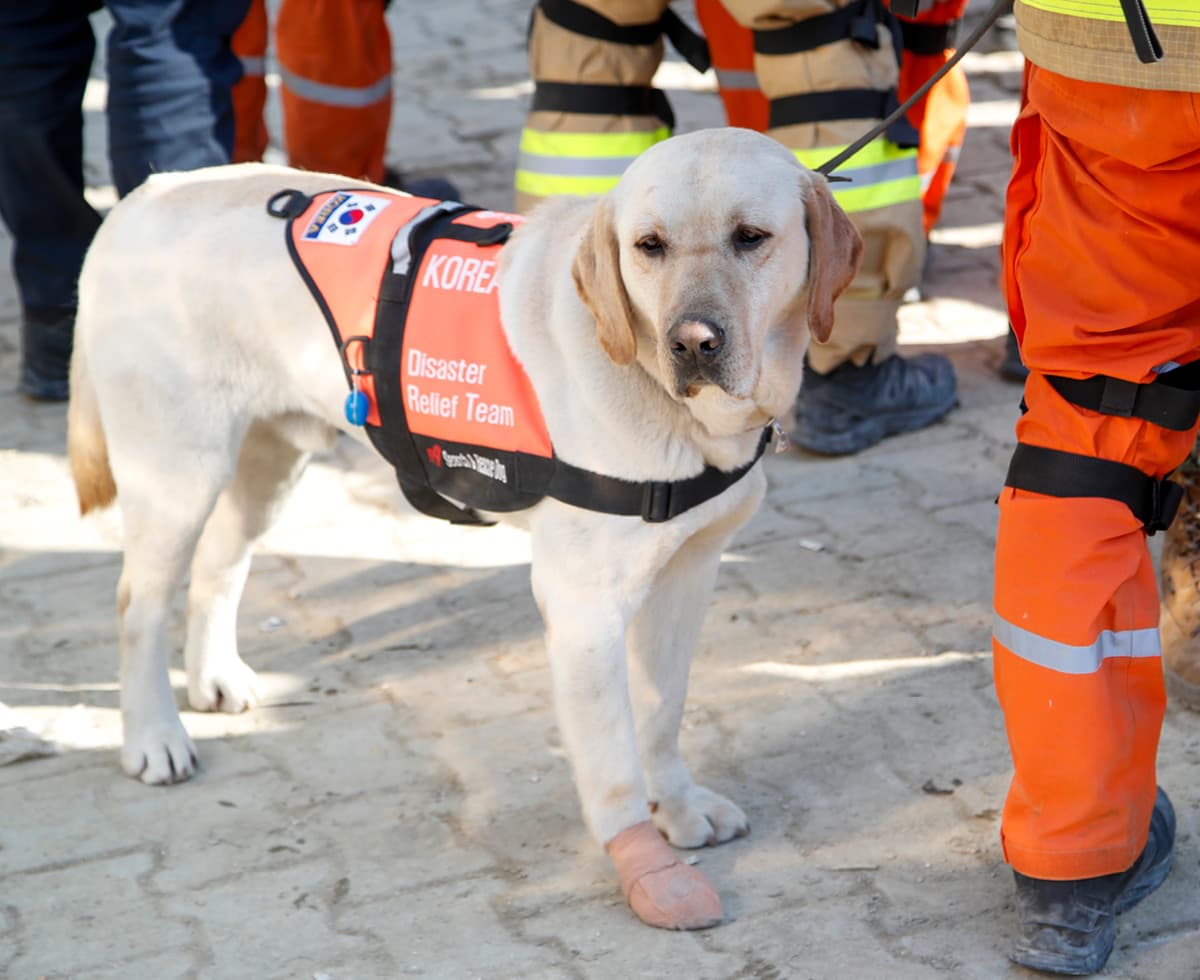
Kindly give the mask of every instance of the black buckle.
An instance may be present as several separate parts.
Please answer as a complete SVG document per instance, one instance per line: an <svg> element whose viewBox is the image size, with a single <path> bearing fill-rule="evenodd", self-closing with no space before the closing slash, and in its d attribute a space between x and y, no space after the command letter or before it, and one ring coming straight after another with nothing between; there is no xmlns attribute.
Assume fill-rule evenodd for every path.
<svg viewBox="0 0 1200 980"><path fill-rule="evenodd" d="M1184 488L1169 478L1151 482L1150 518L1144 522L1144 526L1148 535L1167 530L1173 521L1184 496Z"/></svg>
<svg viewBox="0 0 1200 980"><path fill-rule="evenodd" d="M671 501L673 484L669 482L649 482L643 485L641 515L643 520L649 523L663 523L671 518Z"/></svg>
<svg viewBox="0 0 1200 980"><path fill-rule="evenodd" d="M1099 407L1099 411L1103 414L1128 418L1133 416L1136 401L1140 390L1142 386L1136 383L1110 376L1105 376Z"/></svg>

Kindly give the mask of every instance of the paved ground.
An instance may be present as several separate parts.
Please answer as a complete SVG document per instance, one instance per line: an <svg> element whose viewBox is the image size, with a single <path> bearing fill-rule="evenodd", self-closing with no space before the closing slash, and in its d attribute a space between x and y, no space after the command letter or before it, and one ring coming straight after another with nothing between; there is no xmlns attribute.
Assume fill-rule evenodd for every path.
<svg viewBox="0 0 1200 980"><path fill-rule="evenodd" d="M267 681L268 705L241 717L184 714L202 752L204 770L189 785L152 790L119 775L115 629L116 515L80 522L63 459L64 410L16 397L16 308L10 279L0 280L0 702L0 764L0 802L0 977L32 978L637 978L987 978L1027 976L1004 959L1011 920L1011 881L998 847L998 816L1009 764L988 658L994 501L1011 448L1018 392L995 376L1005 323L995 288L998 227L1019 61L993 53L969 59L975 102L961 169L930 259L925 300L904 310L905 343L948 353L961 373L961 405L944 424L846 460L770 457L768 503L727 554L695 667L683 742L699 778L740 801L753 822L750 837L693 855L722 891L729 921L703 934L667 934L639 925L624 906L606 858L585 833L556 733L522 539L515 531L454 529L407 512L380 464L350 445L314 466L255 564L243 609L242 651ZM522 50L526 0L443 0L402 16L392 4L398 70L393 162L458 180L469 200L505 208L528 87ZM1160 892L1124 918L1107 977L1184 980L1200 976L1200 716L1169 710L1160 772L1179 809L1178 867ZM721 122L707 83L675 63L664 72L684 131ZM89 181L104 200L103 136L89 131Z"/></svg>

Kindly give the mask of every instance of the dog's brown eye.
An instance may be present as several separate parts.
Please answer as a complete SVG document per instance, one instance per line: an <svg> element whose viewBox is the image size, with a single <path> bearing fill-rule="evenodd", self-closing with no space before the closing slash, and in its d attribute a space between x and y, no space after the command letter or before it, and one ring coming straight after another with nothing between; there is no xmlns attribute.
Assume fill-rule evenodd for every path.
<svg viewBox="0 0 1200 980"><path fill-rule="evenodd" d="M768 233L749 226L739 226L735 232L733 238L734 247L740 251L749 251L759 246L770 237Z"/></svg>
<svg viewBox="0 0 1200 980"><path fill-rule="evenodd" d="M636 243L636 247L647 255L655 256L663 254L666 247L664 242L656 235L647 235L640 239Z"/></svg>

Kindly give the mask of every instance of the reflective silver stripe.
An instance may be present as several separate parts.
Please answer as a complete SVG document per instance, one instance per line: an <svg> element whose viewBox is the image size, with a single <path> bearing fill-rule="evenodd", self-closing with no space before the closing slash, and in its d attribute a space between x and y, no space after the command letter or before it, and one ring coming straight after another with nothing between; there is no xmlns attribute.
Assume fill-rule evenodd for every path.
<svg viewBox="0 0 1200 980"><path fill-rule="evenodd" d="M294 94L311 102L346 108L360 108L373 105L390 97L392 83L389 75L366 87L354 88L317 83L293 74L281 68L280 74L284 86Z"/></svg>
<svg viewBox="0 0 1200 980"><path fill-rule="evenodd" d="M997 614L994 619L993 636L1003 646L1022 659L1060 673L1078 675L1089 674L1097 672L1105 659L1118 657L1151 658L1160 656L1161 652L1159 632L1157 628L1148 628L1118 631L1105 630L1100 633L1092 644L1080 646L1054 641L1010 623Z"/></svg>
<svg viewBox="0 0 1200 980"><path fill-rule="evenodd" d="M265 74L265 58L260 56L240 56L239 58L243 71L244 76L263 77Z"/></svg>
<svg viewBox="0 0 1200 980"><path fill-rule="evenodd" d="M840 176L849 177L852 182L851 187L861 187L916 176L917 172L916 156L862 167L841 167L838 172Z"/></svg>
<svg viewBox="0 0 1200 980"><path fill-rule="evenodd" d="M517 169L532 173L559 176L602 177L620 177L635 157L630 156L587 158L535 154L524 151L519 154Z"/></svg>
<svg viewBox="0 0 1200 980"><path fill-rule="evenodd" d="M462 205L453 201L443 201L432 205L428 205L423 208L395 232L391 249L392 273L396 275L407 275L411 263L411 254L409 246L410 232L412 228L439 213L450 211Z"/></svg>
<svg viewBox="0 0 1200 980"><path fill-rule="evenodd" d="M750 70L715 69L720 90L730 91L757 90L758 85L755 73Z"/></svg>

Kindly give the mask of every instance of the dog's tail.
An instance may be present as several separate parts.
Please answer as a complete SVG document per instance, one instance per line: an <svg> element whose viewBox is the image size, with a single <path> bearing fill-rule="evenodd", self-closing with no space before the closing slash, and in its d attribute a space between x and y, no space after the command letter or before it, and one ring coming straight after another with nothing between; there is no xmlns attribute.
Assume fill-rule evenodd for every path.
<svg viewBox="0 0 1200 980"><path fill-rule="evenodd" d="M70 378L70 399L68 409L67 445L69 461L76 488L81 514L108 506L115 500L117 492L109 461L107 444L101 424L98 403L83 351L77 344L72 356Z"/></svg>

